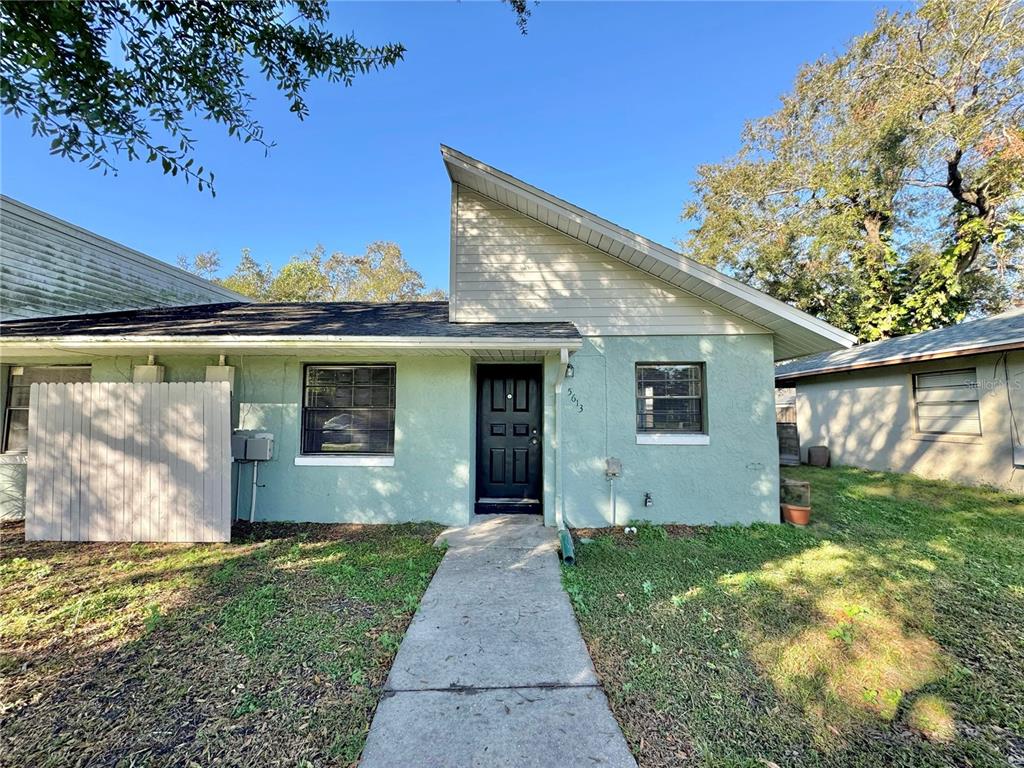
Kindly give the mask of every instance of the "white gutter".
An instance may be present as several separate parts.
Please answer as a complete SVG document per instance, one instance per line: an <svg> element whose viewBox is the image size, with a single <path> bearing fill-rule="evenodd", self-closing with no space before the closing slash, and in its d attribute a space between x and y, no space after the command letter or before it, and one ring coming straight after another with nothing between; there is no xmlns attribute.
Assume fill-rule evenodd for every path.
<svg viewBox="0 0 1024 768"><path fill-rule="evenodd" d="M582 339L567 339L508 337L352 336L291 336L208 336L198 337L176 336L53 336L28 338L0 339L0 349L15 350L26 348L37 348L41 345L59 347L63 349L108 349L114 347L186 347L190 349L217 349L227 347L241 349L261 348L269 346L285 349L303 347L329 348L341 346L351 348L422 348L494 350L579 349L582 345Z"/></svg>

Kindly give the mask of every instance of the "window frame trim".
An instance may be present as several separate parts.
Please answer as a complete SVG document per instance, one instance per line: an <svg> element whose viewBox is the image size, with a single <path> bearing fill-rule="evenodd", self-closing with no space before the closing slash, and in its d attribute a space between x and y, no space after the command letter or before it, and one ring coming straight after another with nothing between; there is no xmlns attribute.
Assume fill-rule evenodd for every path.
<svg viewBox="0 0 1024 768"><path fill-rule="evenodd" d="M633 410L634 430L638 445L652 444L681 445L705 445L709 443L710 430L709 425L708 406L707 365L705 361L646 361L634 361L633 400ZM656 367L658 366L696 367L700 372L700 381L701 393L699 397L689 396L666 396L664 399L699 400L701 407L701 429L697 431L689 431L658 429L642 430L639 426L639 416L638 401L643 398L637 392L639 371L641 367Z"/></svg>
<svg viewBox="0 0 1024 768"><path fill-rule="evenodd" d="M8 368L4 389L3 415L0 436L0 456L28 456L28 446L23 450L9 450L8 445L10 437L9 430L11 411L30 411L31 406L14 406L10 405L13 389L12 378L14 368L71 369L83 369L89 371L89 381L80 383L92 383L92 363L45 364L3 363ZM2 463L24 463L7 461Z"/></svg>
<svg viewBox="0 0 1024 768"><path fill-rule="evenodd" d="M940 440L945 437L954 438L984 438L984 431L981 415L981 395L978 384L977 365L958 368L910 371L910 391L913 410L913 435L915 439L934 440ZM930 401L930 404L974 403L977 409L978 423L978 432L970 432L921 430L920 425L920 403L918 399L918 377L923 376L943 374L965 373L973 373L974 387L969 389L973 389L975 398L967 400L940 400ZM923 387L924 392L930 389L941 389L941 387Z"/></svg>
<svg viewBox="0 0 1024 768"><path fill-rule="evenodd" d="M392 466L395 453L395 436L397 432L397 392L398 386L397 361L379 361L375 362L355 361L353 362L303 362L300 384L298 431L298 452L294 462L296 466ZM307 374L309 368L362 368L391 368L394 372L394 399L392 428L391 451L382 453L355 452L349 453L305 452L305 426ZM392 459L390 463L383 461L366 462L367 459L374 460Z"/></svg>

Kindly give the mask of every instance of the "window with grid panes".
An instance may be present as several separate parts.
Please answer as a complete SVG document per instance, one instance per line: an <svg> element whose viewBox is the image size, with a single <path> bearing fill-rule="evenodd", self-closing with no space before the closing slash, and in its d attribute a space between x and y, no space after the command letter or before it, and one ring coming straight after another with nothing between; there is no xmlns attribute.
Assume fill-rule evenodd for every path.
<svg viewBox="0 0 1024 768"><path fill-rule="evenodd" d="M704 368L701 363L638 363L636 367L636 428L638 433L669 433L700 434L706 431L705 419Z"/></svg>
<svg viewBox="0 0 1024 768"><path fill-rule="evenodd" d="M343 365L310 365L305 366L303 390L302 435L302 453L311 455L354 454L394 454L395 401L395 366L391 364Z"/></svg>

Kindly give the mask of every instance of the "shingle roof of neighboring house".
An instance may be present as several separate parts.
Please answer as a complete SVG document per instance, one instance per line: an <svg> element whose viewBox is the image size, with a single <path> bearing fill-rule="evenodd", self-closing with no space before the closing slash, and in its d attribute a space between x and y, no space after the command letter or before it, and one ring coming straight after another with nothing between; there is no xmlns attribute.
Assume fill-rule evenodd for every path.
<svg viewBox="0 0 1024 768"><path fill-rule="evenodd" d="M52 215L0 194L0 319L14 319L196 303L247 301L247 297Z"/></svg>
<svg viewBox="0 0 1024 768"><path fill-rule="evenodd" d="M448 321L448 304L445 300L380 304L349 302L285 303L225 303L124 311L13 321L0 324L0 336L5 341L82 337L112 340L163 337L178 339L219 337L244 338L269 338L410 337L460 339L536 339L577 341L582 337L571 322L507 323L453 323Z"/></svg>
<svg viewBox="0 0 1024 768"><path fill-rule="evenodd" d="M856 341L850 334L665 246L643 237L452 148L442 145L442 155L452 181L513 209L658 279L719 306L773 333L777 359L850 346Z"/></svg>
<svg viewBox="0 0 1024 768"><path fill-rule="evenodd" d="M813 355L781 363L776 368L776 384L782 387L809 376L931 359L966 355L1020 348L1024 348L1024 306L991 317L969 321L950 327L874 342L835 352Z"/></svg>

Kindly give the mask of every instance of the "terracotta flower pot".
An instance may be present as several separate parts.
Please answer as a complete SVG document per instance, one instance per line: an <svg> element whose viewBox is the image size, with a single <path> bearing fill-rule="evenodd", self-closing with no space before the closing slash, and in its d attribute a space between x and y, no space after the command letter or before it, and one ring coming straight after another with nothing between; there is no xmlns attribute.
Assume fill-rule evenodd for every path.
<svg viewBox="0 0 1024 768"><path fill-rule="evenodd" d="M781 508L784 521L793 525L802 527L809 524L810 518L811 508L806 506L782 503Z"/></svg>

